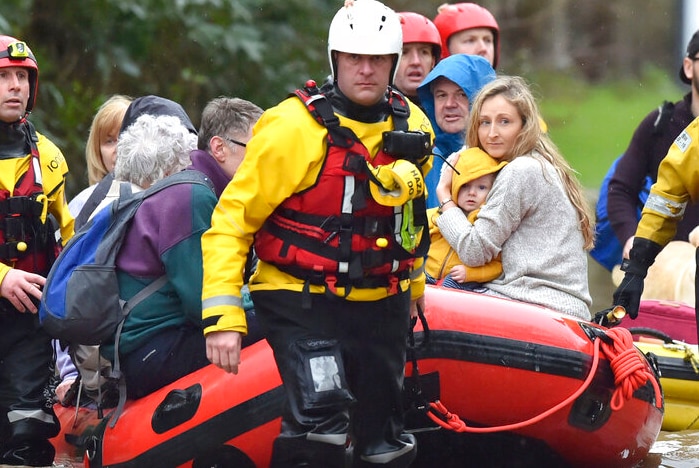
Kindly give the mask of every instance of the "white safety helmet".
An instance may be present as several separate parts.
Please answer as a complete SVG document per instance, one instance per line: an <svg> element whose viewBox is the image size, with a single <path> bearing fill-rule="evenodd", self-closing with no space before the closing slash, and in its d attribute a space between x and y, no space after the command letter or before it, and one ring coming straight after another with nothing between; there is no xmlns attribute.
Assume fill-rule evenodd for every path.
<svg viewBox="0 0 699 468"><path fill-rule="evenodd" d="M330 25L328 39L328 53L332 77L336 81L336 65L333 55L333 51L366 55L381 55L392 54L396 56L391 74L390 82L393 82L402 51L402 29L399 17L394 10L375 0L346 0L345 5L335 15Z"/></svg>

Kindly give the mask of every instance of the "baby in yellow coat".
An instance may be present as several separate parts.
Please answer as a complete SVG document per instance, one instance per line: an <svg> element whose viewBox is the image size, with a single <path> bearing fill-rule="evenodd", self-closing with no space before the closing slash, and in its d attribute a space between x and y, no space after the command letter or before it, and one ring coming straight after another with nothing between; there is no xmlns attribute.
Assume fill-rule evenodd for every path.
<svg viewBox="0 0 699 468"><path fill-rule="evenodd" d="M463 264L454 250L443 237L433 219L438 213L439 208L434 208L427 211L429 222L430 246L425 265L428 284L440 284L444 286L477 291L481 284L497 278L502 273L502 264L499 256L483 266L472 267ZM485 202L498 172L507 162L497 161L479 148L475 147L462 150L456 164L451 187L451 198L464 212L471 223L475 222L480 208Z"/></svg>

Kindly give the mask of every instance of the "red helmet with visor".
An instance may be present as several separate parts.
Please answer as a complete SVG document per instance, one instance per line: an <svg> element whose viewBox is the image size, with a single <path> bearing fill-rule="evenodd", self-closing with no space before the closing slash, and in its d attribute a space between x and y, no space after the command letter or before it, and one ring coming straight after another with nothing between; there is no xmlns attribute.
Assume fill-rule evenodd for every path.
<svg viewBox="0 0 699 468"><path fill-rule="evenodd" d="M36 97L38 89L38 67L37 62L32 52L26 43L10 36L4 35L0 35L0 68L17 67L27 68L29 72L30 93L25 113L29 113L33 108L36 101Z"/></svg>

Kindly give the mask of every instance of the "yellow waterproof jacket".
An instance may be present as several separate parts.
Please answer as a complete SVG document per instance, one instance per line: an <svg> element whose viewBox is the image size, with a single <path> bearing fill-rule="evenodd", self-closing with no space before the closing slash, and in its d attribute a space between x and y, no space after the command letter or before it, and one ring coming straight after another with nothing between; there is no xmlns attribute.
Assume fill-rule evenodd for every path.
<svg viewBox="0 0 699 468"><path fill-rule="evenodd" d="M48 212L55 217L59 225L61 238L64 245L72 237L73 233L74 220L68 209L65 193L65 177L68 172L68 166L60 149L47 138L37 131L38 141L37 145L40 157L42 184L43 190L48 199ZM0 159L0 188L8 190L12 196L16 184L19 180L28 170L32 158L29 154L24 157ZM0 283L12 266L0 262Z"/></svg>
<svg viewBox="0 0 699 468"><path fill-rule="evenodd" d="M247 329L241 296L244 265L256 233L271 214L287 197L307 189L315 183L322 168L327 148L327 129L315 120L300 99L292 97L265 112L254 128L252 140L248 143L246 156L231 182L222 194L213 215L211 228L201 237L204 263L203 306L204 334L214 331L235 331L246 333ZM249 285L251 291L280 289L302 291L303 280L282 272L270 264L260 261ZM382 132L393 130L393 118L377 123L358 122L338 115L341 124L351 129L374 156L382 147ZM410 288L413 299L419 297L424 293L424 273L422 269L422 259L416 259L411 278L400 282L401 291ZM366 289L352 288L346 299L352 301L372 301L388 296L387 288ZM421 130L433 134L429 120L418 107L410 103L409 130ZM324 293L325 287L321 285L310 285L310 293ZM344 288L338 288L337 295L344 295Z"/></svg>
<svg viewBox="0 0 699 468"><path fill-rule="evenodd" d="M667 154L659 166L657 181L652 187L648 198L642 212L642 216L635 235L652 241L664 247L674 237L678 222L683 216L688 203L696 204L699 200L699 117L688 125L682 133L678 136L670 147Z"/></svg>
<svg viewBox="0 0 699 468"><path fill-rule="evenodd" d="M428 211L430 242L430 246L427 257L425 261L425 270L433 279L440 280L447 276L453 267L459 265L464 265L466 268L466 282L472 282L485 283L493 280L499 277L503 271L502 266L501 254L499 254L492 260L484 265L476 267L471 267L462 263L456 252L442 235L438 227L434 221L434 217L438 216L437 208L433 208ZM480 210L481 209L477 209L468 214L468 220L472 223L474 223Z"/></svg>

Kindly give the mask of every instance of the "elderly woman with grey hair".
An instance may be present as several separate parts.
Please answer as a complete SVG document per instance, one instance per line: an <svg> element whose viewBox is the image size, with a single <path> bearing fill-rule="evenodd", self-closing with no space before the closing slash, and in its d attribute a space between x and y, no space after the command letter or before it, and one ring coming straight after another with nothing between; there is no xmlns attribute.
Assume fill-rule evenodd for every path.
<svg viewBox="0 0 699 468"><path fill-rule="evenodd" d="M196 148L197 136L189 132L181 123L177 117L166 115L156 116L144 114L122 132L117 145L117 159L114 171L116 180L129 182L144 189L148 187L158 180L183 169L191 163L189 155L190 151Z"/></svg>
<svg viewBox="0 0 699 468"><path fill-rule="evenodd" d="M134 307L126 319L120 336L119 351L122 369L126 379L127 395L131 398L139 398L191 372L208 364L201 324L201 296L202 274L201 234L208 229L217 198L212 189L204 185L184 183L170 186L144 200L133 219L116 260L122 299L127 300L165 273L169 281L156 292ZM188 131L177 117L144 114L122 132L118 143L115 182L126 181L142 189L165 177L181 170L190 164L189 152L196 147L196 136ZM103 358L114 358L114 343L104 343L100 349Z"/></svg>
<svg viewBox="0 0 699 468"><path fill-rule="evenodd" d="M125 324L131 331L128 338L123 333L119 343L130 343L121 355L126 356L132 348L147 342L147 337L160 332L160 325L166 325L168 330L177 328L187 330L200 338L202 333L198 325L200 315L201 273L200 258L199 237L209 224L210 214L217 199L209 188L186 185L169 189L144 201L133 221L120 255L123 272L120 276L121 297L127 299L154 279L167 273L169 281L147 303L144 309L136 308L133 320L129 319ZM91 216L118 199L121 184L130 182L132 191L141 191L159 180L182 170L191 163L189 152L196 148L197 137L183 121L179 105L163 98L150 96L140 99L161 106L157 109L162 115L144 114L136 115L120 133L113 179L105 197L92 212ZM80 374L80 382L87 397L100 400L102 406L109 407L116 405L117 389L104 377L114 355L111 346L96 346L80 345L71 347L71 356ZM146 394L150 388L136 376L128 379L127 389ZM168 383L176 378L165 374L158 377L157 385ZM139 317L143 310L157 313L155 319ZM70 392L71 398L64 399L63 404L73 404L72 396L78 392L74 382L75 392ZM185 361L196 368L201 367L198 362L191 364L193 354ZM203 347L201 364L207 363ZM132 344L133 333L139 338ZM58 355L65 354L65 350L58 349ZM144 330L134 325L146 325ZM162 206L164 211L157 211Z"/></svg>

